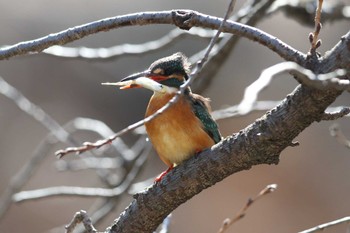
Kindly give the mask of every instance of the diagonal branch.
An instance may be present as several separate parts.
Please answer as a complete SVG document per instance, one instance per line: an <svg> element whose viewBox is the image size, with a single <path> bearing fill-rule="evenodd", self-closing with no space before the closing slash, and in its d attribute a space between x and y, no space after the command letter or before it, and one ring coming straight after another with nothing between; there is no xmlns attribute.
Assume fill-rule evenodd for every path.
<svg viewBox="0 0 350 233"><path fill-rule="evenodd" d="M324 111L336 98L342 92L338 91L323 91L312 89L304 86L300 86L280 104L255 122L239 132L228 137L218 144L183 163L176 167L158 183L141 193L135 195L132 202L108 230L108 232L152 232L162 221L167 215L180 205L203 190L213 185L228 176L237 172L250 169L252 166L260 164L277 164L279 161L279 155L284 149L290 145L293 139L313 122L320 119Z"/></svg>
<svg viewBox="0 0 350 233"><path fill-rule="evenodd" d="M337 220L322 224L315 227L311 228L310 229L299 232L300 233L310 233L324 231L325 229L330 228L337 225L341 224L345 224L350 222L350 216L348 216Z"/></svg>
<svg viewBox="0 0 350 233"><path fill-rule="evenodd" d="M241 131L226 138L219 143L177 166L165 176L162 180L141 193L134 195L134 199L121 215L114 222L107 230L107 232L153 232L166 216L183 203L202 191L229 176L240 171L249 169L253 166L261 164L278 164L280 152L292 144L293 139L311 124L321 120L326 109L343 92L338 90L320 90L300 84L295 90L284 99L281 103ZM319 70L328 73L340 68L338 64L328 61L329 66L319 67L322 63L316 63L312 71ZM346 51L347 40L342 40L328 56L337 56L341 52L340 48Z"/></svg>

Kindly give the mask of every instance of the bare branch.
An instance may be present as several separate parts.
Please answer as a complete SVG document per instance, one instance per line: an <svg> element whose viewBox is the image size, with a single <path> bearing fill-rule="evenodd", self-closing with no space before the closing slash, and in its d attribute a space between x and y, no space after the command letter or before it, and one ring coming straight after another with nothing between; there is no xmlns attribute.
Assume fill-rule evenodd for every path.
<svg viewBox="0 0 350 233"><path fill-rule="evenodd" d="M93 157L90 157L86 158L82 158L78 160L68 161L60 160L56 162L56 166L58 171L77 171L89 169L115 169L120 168L122 164L122 160L117 158L103 157L102 158L98 157L99 158Z"/></svg>
<svg viewBox="0 0 350 233"><path fill-rule="evenodd" d="M66 130L71 134L78 130L85 131L91 131L99 134L100 137L106 138L115 133L109 126L107 126L104 122L94 119L79 117L72 120L65 125ZM135 142L131 148L128 147L120 137L116 138L111 145L116 152L126 161L132 161L140 154L144 147L146 140L145 132L139 133L134 131L133 133L140 135L139 139Z"/></svg>
<svg viewBox="0 0 350 233"><path fill-rule="evenodd" d="M257 196L253 198L249 198L246 204L245 205L233 218L229 219L230 218L225 219L221 227L218 232L219 233L223 233L233 224L243 218L246 214L246 212L251 205L259 199L265 195L271 193L277 189L277 185L275 184L269 184L271 185L267 185L263 190L261 190Z"/></svg>
<svg viewBox="0 0 350 233"><path fill-rule="evenodd" d="M0 202L0 219L3 218L13 201L12 199L13 195L17 192L27 183L39 166L44 159L49 153L48 153L52 146L56 138L52 136L48 136L41 142L39 144L32 154L30 159L24 165L11 179L8 185L5 189L1 197Z"/></svg>
<svg viewBox="0 0 350 233"><path fill-rule="evenodd" d="M20 109L32 117L45 127L57 138L61 141L69 141L69 134L50 116L38 106L34 104L28 99L19 91L8 83L0 76L0 94L2 94L13 101Z"/></svg>
<svg viewBox="0 0 350 233"><path fill-rule="evenodd" d="M227 21L231 14L233 10L236 0L230 0L230 2L226 12L224 18L219 27L217 32L211 40L206 50L202 59L198 62L196 67L198 71L194 71L194 74L192 74L193 76L200 72L199 70L201 70L204 65L207 61L209 57L209 55L217 41L219 37L219 36L223 30L223 27Z"/></svg>
<svg viewBox="0 0 350 233"><path fill-rule="evenodd" d="M13 196L13 201L17 202L21 202L25 201L38 199L57 196L70 196L93 197L114 197L118 196L126 191L118 187L113 189L103 188L94 188L82 187L62 186L58 186L56 187L52 187L28 191L24 191L17 193Z"/></svg>
<svg viewBox="0 0 350 233"><path fill-rule="evenodd" d="M210 38L214 36L215 32L207 30L200 28L194 28L189 31L185 31L175 28L168 33L164 36L158 39L140 44L124 44L111 47L107 48L93 48L81 47L77 48L71 47L65 47L57 45L48 48L43 51L43 53L55 56L66 58L95 59L116 59L119 57L129 55L142 55L162 49L174 43L183 37L191 35L206 39Z"/></svg>
<svg viewBox="0 0 350 233"><path fill-rule="evenodd" d="M73 232L77 225L81 223L82 222L87 233L97 233L97 231L94 227L89 216L88 216L86 211L82 210L78 211L80 212L76 212L71 222L65 227L66 229L66 233L73 233Z"/></svg>
<svg viewBox="0 0 350 233"><path fill-rule="evenodd" d="M337 111L331 112L325 112L322 117L322 120L335 120L343 117L350 114L350 107L345 107Z"/></svg>
<svg viewBox="0 0 350 233"><path fill-rule="evenodd" d="M301 82L301 83L310 87L316 88L321 90L332 89L347 91L350 91L350 80L346 79L341 79L338 77L342 77L346 75L347 75L347 71L343 69L339 69L329 73L325 74L319 74L317 75L312 72L309 70L303 68L295 64L296 66L294 70L290 70L290 71L294 76L295 74L296 79Z"/></svg>
<svg viewBox="0 0 350 233"><path fill-rule="evenodd" d="M334 221L319 225L313 228L304 231L298 232L301 233L311 233L326 230L324 229L330 228L337 225L345 223L349 223L350 221L350 216L346 216L348 217L341 218Z"/></svg>
<svg viewBox="0 0 350 233"><path fill-rule="evenodd" d="M0 49L0 60L10 58L14 56L32 53L36 53L55 45L62 45L82 38L92 34L100 32L127 26L131 26L151 24L173 24L182 29L188 30L193 27L199 27L213 29L219 29L223 19L203 14L189 10L171 10L173 11L150 12L144 12L109 18L104 19L72 28L34 40L20 43ZM231 21L227 21L222 27L222 32L232 33L236 35L245 37L249 39L260 43L278 54L286 60L293 61L299 64L304 64L306 56L295 49L272 36L258 29L245 25Z"/></svg>
<svg viewBox="0 0 350 233"><path fill-rule="evenodd" d="M104 188L96 188L76 187L64 186L44 188L42 189L28 191L24 191L17 193L13 196L13 201L18 202L36 199L61 195L70 195L88 197L115 197L120 195L126 192L139 173L140 170L146 160L150 150L152 146L148 145L137 159L131 170L123 181L120 185L112 189Z"/></svg>
<svg viewBox="0 0 350 233"><path fill-rule="evenodd" d="M156 116L161 113L160 111L155 114L154 114L150 116L127 127L113 135L108 138L94 142L95 143L87 142L83 143L83 145L79 147L69 147L63 150L56 151L55 155L59 158L61 158L67 154L71 153L75 153L79 154L90 150L100 148L100 147L105 145L110 144L119 137L124 134L137 128L141 126L145 123L151 120ZM170 105L170 102L166 105ZM162 109L164 108L165 109L165 105Z"/></svg>
<svg viewBox="0 0 350 233"><path fill-rule="evenodd" d="M244 96L242 100L238 106L234 109L231 108L230 111L234 111L241 115L245 115L253 110L260 92L267 87L276 75L288 72L290 72L296 75L298 80L307 85L316 88L321 89L334 88L338 90L350 90L350 80L343 80L333 77L336 76L341 76L345 75L345 70L339 70L326 74L315 75L312 71L304 68L293 62L283 62L272 66L264 70L263 71L257 80L250 85L245 89Z"/></svg>
<svg viewBox="0 0 350 233"><path fill-rule="evenodd" d="M251 111L247 111L248 109L244 111L240 108L241 104L231 106L224 109L218 110L212 112L212 115L215 120L220 120L229 118L242 116L250 113L254 111L266 111L271 109L277 106L281 101L282 100L276 101L271 101L273 100L269 101L255 101L249 109ZM241 113L245 112L244 113L244 114Z"/></svg>
<svg viewBox="0 0 350 233"><path fill-rule="evenodd" d="M314 21L317 5L316 1L292 0L278 0L280 1L275 1L267 13L269 14L274 13L281 10L286 14L286 17L293 19L304 25L311 26L315 25ZM322 7L322 16L323 22L332 22L337 20L350 19L350 6L347 6L343 3L339 1L325 1Z"/></svg>
<svg viewBox="0 0 350 233"><path fill-rule="evenodd" d="M226 58L230 55L232 50L240 39L240 37L233 35L225 34L223 38L211 52L206 65L197 75L201 78L196 78L191 88L197 93L203 92L210 84L213 79L216 75L217 71L225 62ZM244 24L253 25L257 23L259 19L263 18L265 16L265 12L274 1L275 0L265 0L257 1L253 0L251 1L247 1L244 7L237 12L230 20ZM191 56L189 60L193 63L197 61L202 57L205 52L203 50Z"/></svg>

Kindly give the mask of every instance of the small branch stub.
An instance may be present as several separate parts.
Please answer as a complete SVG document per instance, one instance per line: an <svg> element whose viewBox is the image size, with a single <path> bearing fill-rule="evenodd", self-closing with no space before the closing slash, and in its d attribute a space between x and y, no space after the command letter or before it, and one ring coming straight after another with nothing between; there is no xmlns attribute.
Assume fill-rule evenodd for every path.
<svg viewBox="0 0 350 233"><path fill-rule="evenodd" d="M92 224L90 217L88 216L86 211L82 210L78 211L80 212L76 212L71 222L65 227L66 229L66 233L73 233L74 230L78 224L83 223L85 230L85 232L90 233L97 233L97 231Z"/></svg>
<svg viewBox="0 0 350 233"><path fill-rule="evenodd" d="M175 10L171 12L173 21L175 25L181 29L186 30L190 30L192 26L190 23L190 19L194 16L194 13L191 11L186 10L186 11L179 10Z"/></svg>

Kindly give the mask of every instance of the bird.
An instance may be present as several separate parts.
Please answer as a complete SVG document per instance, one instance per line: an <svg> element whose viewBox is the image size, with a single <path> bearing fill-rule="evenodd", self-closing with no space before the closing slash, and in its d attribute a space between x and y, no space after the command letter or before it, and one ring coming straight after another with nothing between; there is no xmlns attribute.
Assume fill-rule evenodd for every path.
<svg viewBox="0 0 350 233"><path fill-rule="evenodd" d="M160 174L155 181L159 181L174 167L198 153L211 147L221 141L222 137L217 124L210 114L211 110L209 103L209 99L195 93L194 94L188 86L179 97L178 101L174 103L166 110L151 120L145 123L145 127L149 138L155 150L160 158L169 168ZM172 99L189 77L190 71L190 64L187 57L182 52L178 52L169 56L156 60L144 71L130 75L115 83L102 83L105 85L114 85L121 86L120 89L126 89L142 87L154 91L146 109L145 118L155 113Z"/></svg>

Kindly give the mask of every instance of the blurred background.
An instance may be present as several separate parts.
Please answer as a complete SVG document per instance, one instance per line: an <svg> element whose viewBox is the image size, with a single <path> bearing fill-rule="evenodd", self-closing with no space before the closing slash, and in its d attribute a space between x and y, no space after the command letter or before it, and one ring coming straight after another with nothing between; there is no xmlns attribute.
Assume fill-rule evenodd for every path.
<svg viewBox="0 0 350 233"><path fill-rule="evenodd" d="M281 155L278 166L261 165L234 175L197 195L174 211L171 221L171 232L217 232L224 219L232 216L252 197L268 184L275 183L279 185L277 191L263 198L249 209L247 216L230 228L229 232L297 232L319 224L350 215L350 181L350 151L330 136L329 127L336 122L320 122L312 125L298 136L300 146L286 149ZM0 76L62 125L78 117L92 118L103 122L116 132L143 118L148 100L152 93L142 89L123 91L110 87L100 86L101 82L114 82L134 72L145 70L154 60L181 51L190 57L207 46L208 40L188 36L158 51L136 56L121 56L116 59L100 60L66 59L44 54L24 55L0 62ZM0 26L1 30L0 45L10 45L20 42L34 39L72 27L108 17L136 12L178 9L191 9L214 16L223 17L229 1L166 1L162 0L148 1L80 1L47 1L41 0L26 2L16 0L0 2ZM240 103L245 88L255 80L263 69L283 61L280 57L261 45L242 38L216 75L209 88L202 95L211 98L213 111ZM12 100L0 95L0 190L2 194L10 181L22 166L29 161L36 147L49 133L46 128L20 109ZM97 198L65 197L60 196L11 205L9 210L0 222L0 232L64 232L63 226L71 220L75 212L81 209L92 210ZM22 190L28 190L57 186L105 187L92 169L61 172L57 170L58 161L54 154L55 150L65 148L67 144L60 143L53 146L32 177ZM85 46L95 48L112 46L126 43L137 44L156 39L167 34L175 26L167 25L152 25L141 27L129 27L96 34L67 45L73 47ZM314 29L303 25L281 11L261 20L256 26L304 53L309 50L308 34ZM319 52L323 54L334 46L349 29L349 21L340 20L324 23L320 36L323 42ZM293 90L298 84L290 75L281 75L259 96L259 100L280 100ZM255 112L249 115L218 121L223 136L231 135L250 124L265 112ZM138 180L142 181L154 177L166 168L152 149ZM99 231L104 231L133 198L125 194L115 210L96 226ZM98 140L98 135L79 131L73 137L80 142ZM344 133L350 137L350 126L348 117L337 121ZM121 138L130 146L134 145L137 137L130 132ZM333 105L349 105L349 94L345 92ZM346 226L342 225L328 232L346 232ZM65 161L79 160L76 155L66 155ZM246 2L238 0L234 13ZM340 1L349 6L350 0Z"/></svg>

